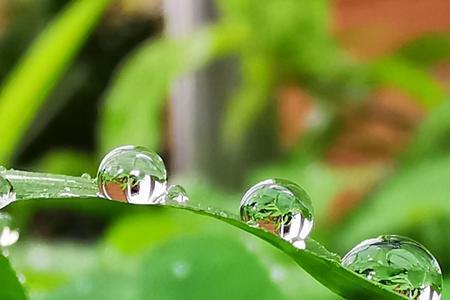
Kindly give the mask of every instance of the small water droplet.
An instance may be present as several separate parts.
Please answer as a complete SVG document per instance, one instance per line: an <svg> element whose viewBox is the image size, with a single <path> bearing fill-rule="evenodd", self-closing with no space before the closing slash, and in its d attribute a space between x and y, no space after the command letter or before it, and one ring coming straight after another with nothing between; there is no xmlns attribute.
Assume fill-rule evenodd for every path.
<svg viewBox="0 0 450 300"><path fill-rule="evenodd" d="M173 264L172 269L173 273L177 278L182 279L186 278L188 276L189 272L189 267L185 262L181 261L178 261Z"/></svg>
<svg viewBox="0 0 450 300"><path fill-rule="evenodd" d="M304 241L309 235L313 226L313 209L310 198L307 194L301 187L294 183L283 179L268 179L257 184L252 187L246 192L241 201L240 211L241 219L251 226L256 226L278 235L300 249L304 249Z"/></svg>
<svg viewBox="0 0 450 300"><path fill-rule="evenodd" d="M17 277L19 281L21 284L25 284L26 282L26 278L24 274L22 273L17 273Z"/></svg>
<svg viewBox="0 0 450 300"><path fill-rule="evenodd" d="M378 282L389 289L400 294L416 300L438 300L441 298L442 286L442 273L439 264L432 254L422 245L408 238L394 235L386 235L373 239L365 240L352 249L342 260L342 265L372 281Z"/></svg>
<svg viewBox="0 0 450 300"><path fill-rule="evenodd" d="M218 212L219 216L220 216L224 218L227 218L228 217L228 213L224 211L220 211Z"/></svg>
<svg viewBox="0 0 450 300"><path fill-rule="evenodd" d="M81 176L82 178L88 180L92 180L92 179L91 175L87 173L83 173Z"/></svg>
<svg viewBox="0 0 450 300"><path fill-rule="evenodd" d="M163 161L157 154L142 147L130 146L123 146L113 150L105 156L100 165L97 177L100 192L100 196L106 197L107 199L136 204L157 204L164 200L164 196L166 192L167 181L167 173Z"/></svg>
<svg viewBox="0 0 450 300"><path fill-rule="evenodd" d="M19 237L19 232L18 228L14 226L14 223L12 217L8 214L4 213L0 213L0 247L2 248L6 248L14 244L18 241Z"/></svg>
<svg viewBox="0 0 450 300"><path fill-rule="evenodd" d="M178 185L171 185L168 189L166 199L167 197L166 203L178 204L182 204L183 205L187 203L189 199L189 198L186 191L182 186Z"/></svg>
<svg viewBox="0 0 450 300"><path fill-rule="evenodd" d="M8 205L12 202L16 200L16 194L12 185L10 181L4 177L0 175L0 209Z"/></svg>
<svg viewBox="0 0 450 300"><path fill-rule="evenodd" d="M286 272L285 271L282 267L278 266L273 266L271 269L270 273L273 281L282 283L286 276Z"/></svg>

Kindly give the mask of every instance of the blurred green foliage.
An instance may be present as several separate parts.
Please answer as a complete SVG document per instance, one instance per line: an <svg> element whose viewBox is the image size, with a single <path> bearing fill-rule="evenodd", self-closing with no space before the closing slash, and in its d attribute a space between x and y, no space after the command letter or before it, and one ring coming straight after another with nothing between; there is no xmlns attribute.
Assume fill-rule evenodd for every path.
<svg viewBox="0 0 450 300"><path fill-rule="evenodd" d="M286 83L301 86L326 110L326 116L321 128L311 128L298 146L283 155L270 165L257 167L246 176L246 186L266 177L282 177L299 183L311 194L317 213L315 238L342 254L362 239L386 233L404 233L421 241L439 258L447 278L450 261L448 257L450 204L447 183L450 178L449 146L450 116L448 93L429 73L430 66L450 58L450 42L447 34L426 36L403 47L394 53L365 63L359 62L340 47L330 31L330 5L329 1L219 0L217 4L221 14L220 21L178 42L163 36L146 41L125 57L106 90L97 122L97 149L91 152L55 149L41 157L35 157L30 169L76 175L85 172L94 174L98 157L119 144L139 144L156 150L164 148L164 112L171 83L175 78L225 56L235 56L241 64L241 83L225 112L222 135L224 147L238 148L259 117L274 113L269 109L278 89ZM339 298L319 285L282 255L249 237L197 217L165 212L140 213L139 209L101 203L51 201L47 203L19 204L8 209L24 228L25 236L11 252L12 265L27 278L25 285L32 299L145 299L151 295L154 299L208 298L241 299L247 298L310 299L332 300ZM47 107L49 95L60 86L65 72L74 72L70 66L110 1L72 0L40 35L2 85L0 98L0 163L11 164L33 121ZM385 86L394 87L412 96L428 114L416 131L412 140L393 166L337 169L328 164L324 154L334 140L342 122L342 112L355 103L363 103L375 89ZM43 212L61 213L69 210L77 212L76 224L95 217L103 220L99 226L102 238L97 243L66 244L52 236L35 236L36 216ZM241 191L226 192L202 179L197 179L181 178L194 200L219 208L236 209ZM8 62L15 52L4 46L15 40L22 48L38 28L48 20L38 13L44 4L31 1L29 13L17 19L22 25L7 33L0 48L1 61ZM333 202L343 190L357 186L378 177L382 178L352 210L330 228L330 210L339 209ZM23 292L6 260L0 257L1 299L24 299ZM450 297L447 288L443 297Z"/></svg>
<svg viewBox="0 0 450 300"><path fill-rule="evenodd" d="M4 84L1 90L0 99L0 127L9 129L2 131L2 147L0 147L0 161L8 161L35 114L43 104L49 92L55 85L62 75L92 28L96 23L110 0L101 0L99 1L76 1L69 7L40 35L39 39L34 42L33 46L14 70Z"/></svg>

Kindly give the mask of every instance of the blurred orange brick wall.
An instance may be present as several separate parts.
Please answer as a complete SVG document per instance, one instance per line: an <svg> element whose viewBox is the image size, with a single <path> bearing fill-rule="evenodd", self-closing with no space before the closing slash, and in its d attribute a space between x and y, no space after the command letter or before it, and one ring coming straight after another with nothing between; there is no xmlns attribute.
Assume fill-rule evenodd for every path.
<svg viewBox="0 0 450 300"><path fill-rule="evenodd" d="M334 30L343 45L354 53L364 57L372 57L387 53L407 42L423 34L437 32L450 32L450 0L333 0Z"/></svg>

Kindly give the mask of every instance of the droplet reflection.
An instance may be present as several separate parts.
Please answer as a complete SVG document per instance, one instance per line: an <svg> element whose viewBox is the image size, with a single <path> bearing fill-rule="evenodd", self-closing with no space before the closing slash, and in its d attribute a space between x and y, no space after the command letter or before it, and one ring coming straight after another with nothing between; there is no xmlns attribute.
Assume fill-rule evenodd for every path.
<svg viewBox="0 0 450 300"><path fill-rule="evenodd" d="M241 201L240 211L241 219L250 225L260 227L277 235L290 242L296 247L303 250L306 246L304 241L309 235L312 230L313 224L313 209L311 201L308 195L301 187L294 183L283 179L270 179L261 182L255 185L246 192Z"/></svg>
<svg viewBox="0 0 450 300"><path fill-rule="evenodd" d="M164 200L164 196L166 192L167 181L167 176L166 169L162 160L157 154L142 147L130 146L124 146L115 149L105 156L100 165L97 177L100 192L100 196L113 200L135 204L157 204Z"/></svg>
<svg viewBox="0 0 450 300"><path fill-rule="evenodd" d="M4 249L9 247L15 244L18 240L20 235L19 232L18 228L14 226L14 223L12 217L8 214L4 213L0 213L0 247Z"/></svg>
<svg viewBox="0 0 450 300"><path fill-rule="evenodd" d="M10 181L4 177L0 175L0 209L3 208L11 203L16 200L16 194L12 185Z"/></svg>
<svg viewBox="0 0 450 300"><path fill-rule="evenodd" d="M391 290L415 300L440 300L442 289L442 275L441 270L437 261L434 257L425 247L414 241L408 238L392 235L388 235L364 241L352 249L342 260L342 265L359 274L363 275L368 279L379 283Z"/></svg>
<svg viewBox="0 0 450 300"><path fill-rule="evenodd" d="M188 202L189 198L186 191L182 186L178 185L171 185L168 189L166 197L166 203L180 205L184 205Z"/></svg>

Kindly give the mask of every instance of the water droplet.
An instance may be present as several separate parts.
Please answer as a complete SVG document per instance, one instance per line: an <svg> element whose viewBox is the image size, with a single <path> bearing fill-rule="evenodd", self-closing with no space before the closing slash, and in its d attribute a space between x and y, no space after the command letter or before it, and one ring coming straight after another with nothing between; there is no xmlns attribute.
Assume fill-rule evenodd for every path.
<svg viewBox="0 0 450 300"><path fill-rule="evenodd" d="M24 274L22 273L17 273L17 277L19 281L21 284L25 284L26 282L26 278Z"/></svg>
<svg viewBox="0 0 450 300"><path fill-rule="evenodd" d="M166 203L181 204L185 204L188 202L189 198L186 191L182 186L178 185L172 185L168 188L167 195L166 199L167 197Z"/></svg>
<svg viewBox="0 0 450 300"><path fill-rule="evenodd" d="M14 244L18 241L19 237L19 232L18 228L14 226L13 220L11 216L8 214L4 213L0 213L0 247L2 248L6 248Z"/></svg>
<svg viewBox="0 0 450 300"><path fill-rule="evenodd" d="M137 204L157 204L164 200L164 196L166 192L167 178L166 170L163 161L157 154L142 147L130 146L124 146L115 149L105 156L100 165L97 177L100 191L100 195L112 200Z"/></svg>
<svg viewBox="0 0 450 300"><path fill-rule="evenodd" d="M8 205L12 202L16 200L16 194L12 185L10 181L4 177L0 176L0 209Z"/></svg>
<svg viewBox="0 0 450 300"><path fill-rule="evenodd" d="M313 225L313 209L310 198L307 194L301 187L294 183L283 179L268 179L257 184L252 187L246 192L241 201L240 211L241 219L250 225L260 227L279 236L288 241L298 248L303 249L304 241L311 232Z"/></svg>
<svg viewBox="0 0 450 300"><path fill-rule="evenodd" d="M275 266L277 265L270 267L270 271L271 277L273 281L282 283L285 280L286 276L286 272L284 268L279 266Z"/></svg>
<svg viewBox="0 0 450 300"><path fill-rule="evenodd" d="M183 261L177 261L172 265L172 269L173 273L177 278L182 279L186 278L189 274L189 266Z"/></svg>
<svg viewBox="0 0 450 300"><path fill-rule="evenodd" d="M228 213L224 211L220 211L219 210L218 215L224 218L228 218Z"/></svg>
<svg viewBox="0 0 450 300"><path fill-rule="evenodd" d="M442 273L437 261L429 251L422 245L408 238L394 235L388 235L364 241L352 249L342 260L342 265L359 274L363 275L368 279L379 283L391 290L408 297L411 299L424 300L439 300L441 296L442 286Z"/></svg>
<svg viewBox="0 0 450 300"><path fill-rule="evenodd" d="M83 173L81 176L82 178L88 180L92 180L92 179L91 175L87 173Z"/></svg>

